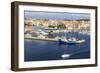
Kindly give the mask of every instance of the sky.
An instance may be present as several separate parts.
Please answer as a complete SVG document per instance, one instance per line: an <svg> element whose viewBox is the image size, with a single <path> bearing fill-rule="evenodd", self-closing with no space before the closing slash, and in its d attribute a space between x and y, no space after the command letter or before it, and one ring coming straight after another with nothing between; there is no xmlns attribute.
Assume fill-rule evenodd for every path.
<svg viewBox="0 0 100 73"><path fill-rule="evenodd" d="M74 13L60 12L50 12L36 11L24 11L24 18L31 19L45 19L58 20L75 20L86 19L90 19L90 14L88 13Z"/></svg>

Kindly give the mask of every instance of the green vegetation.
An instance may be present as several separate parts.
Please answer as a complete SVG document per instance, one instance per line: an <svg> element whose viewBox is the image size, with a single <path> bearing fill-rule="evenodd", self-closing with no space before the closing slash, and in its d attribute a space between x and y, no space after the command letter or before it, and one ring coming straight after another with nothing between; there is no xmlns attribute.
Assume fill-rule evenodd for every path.
<svg viewBox="0 0 100 73"><path fill-rule="evenodd" d="M51 25L47 26L50 28L55 28L57 26Z"/></svg>

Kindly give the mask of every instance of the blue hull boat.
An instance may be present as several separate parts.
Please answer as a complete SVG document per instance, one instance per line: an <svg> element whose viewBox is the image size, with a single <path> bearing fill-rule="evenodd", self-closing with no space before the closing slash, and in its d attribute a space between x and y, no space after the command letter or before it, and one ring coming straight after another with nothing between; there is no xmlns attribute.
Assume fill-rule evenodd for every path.
<svg viewBox="0 0 100 73"><path fill-rule="evenodd" d="M60 39L59 40L59 44L62 45L60 44L67 45L75 45L80 44L86 41L83 40L79 41L81 40L77 41L64 41Z"/></svg>

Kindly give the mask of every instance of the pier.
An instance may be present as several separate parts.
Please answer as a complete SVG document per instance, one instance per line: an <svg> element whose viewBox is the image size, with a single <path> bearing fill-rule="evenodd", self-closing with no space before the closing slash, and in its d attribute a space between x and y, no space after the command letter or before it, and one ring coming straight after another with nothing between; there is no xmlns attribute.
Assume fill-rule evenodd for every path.
<svg viewBox="0 0 100 73"><path fill-rule="evenodd" d="M25 37L25 39L37 40L41 40L48 41L58 41L58 39L54 38L43 38L31 37Z"/></svg>

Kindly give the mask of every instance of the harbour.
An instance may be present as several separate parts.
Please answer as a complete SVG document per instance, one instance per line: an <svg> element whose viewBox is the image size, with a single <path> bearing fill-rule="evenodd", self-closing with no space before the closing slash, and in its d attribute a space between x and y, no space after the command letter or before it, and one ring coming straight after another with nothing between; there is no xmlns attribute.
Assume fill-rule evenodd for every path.
<svg viewBox="0 0 100 73"><path fill-rule="evenodd" d="M86 59L90 58L90 41L91 37L90 28L90 14L86 13L76 13L58 12L45 12L39 11L41 12L35 11L25 11L24 24L24 61L39 61L56 60L61 60L78 59Z"/></svg>

